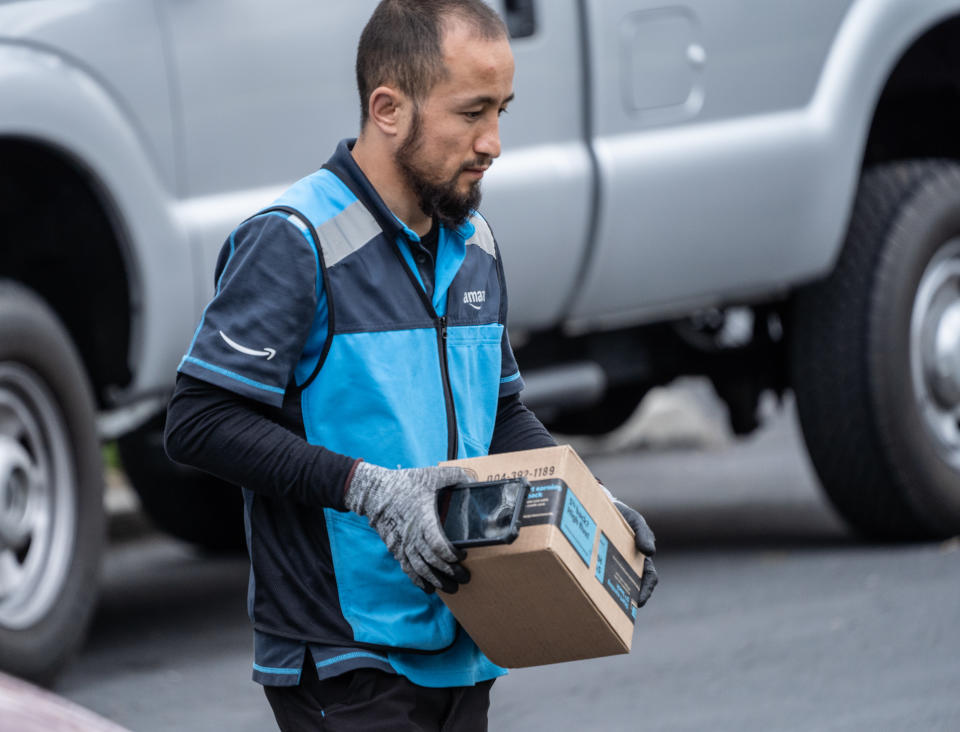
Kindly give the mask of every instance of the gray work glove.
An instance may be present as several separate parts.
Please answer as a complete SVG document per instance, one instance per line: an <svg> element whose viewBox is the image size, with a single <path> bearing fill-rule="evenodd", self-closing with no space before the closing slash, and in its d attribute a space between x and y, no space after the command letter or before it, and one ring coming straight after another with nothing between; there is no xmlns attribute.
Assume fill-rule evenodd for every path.
<svg viewBox="0 0 960 732"><path fill-rule="evenodd" d="M366 517L384 541L405 572L415 584L427 593L440 589L448 593L455 593L459 585L469 581L469 572L459 564L466 552L459 551L449 542L441 526L437 511L437 491L446 486L471 480L462 469L454 467L428 467L412 469L388 469L365 462L359 462L346 491L345 502L348 509Z"/></svg>
<svg viewBox="0 0 960 732"><path fill-rule="evenodd" d="M600 484L604 491L613 502L635 534L635 546L646 557L640 585L638 607L643 607L647 602L658 582L658 575L651 558L656 554L655 538L654 534L641 514L611 494L609 490Z"/></svg>

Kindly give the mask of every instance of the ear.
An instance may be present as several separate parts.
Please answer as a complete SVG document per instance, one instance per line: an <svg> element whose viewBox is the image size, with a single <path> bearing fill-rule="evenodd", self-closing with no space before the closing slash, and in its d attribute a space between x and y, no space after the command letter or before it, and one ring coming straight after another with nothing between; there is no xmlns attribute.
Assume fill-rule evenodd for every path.
<svg viewBox="0 0 960 732"><path fill-rule="evenodd" d="M397 90L387 86L382 86L377 88L371 93L369 101L369 123L377 126L384 135L395 136L399 134L404 126L406 117L410 106L405 96Z"/></svg>

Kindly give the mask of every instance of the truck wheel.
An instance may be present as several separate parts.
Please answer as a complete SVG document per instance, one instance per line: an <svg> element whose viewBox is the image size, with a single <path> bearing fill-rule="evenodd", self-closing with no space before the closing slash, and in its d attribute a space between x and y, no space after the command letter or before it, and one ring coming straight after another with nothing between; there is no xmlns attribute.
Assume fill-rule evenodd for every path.
<svg viewBox="0 0 960 732"><path fill-rule="evenodd" d="M792 344L792 377L805 441L826 493L843 516L865 537L884 540L936 539L960 533L960 165L945 160L882 164L862 177L845 246L834 272L827 280L804 289L796 298Z"/></svg>
<svg viewBox="0 0 960 732"><path fill-rule="evenodd" d="M173 462L167 457L163 447L163 432L165 419L162 415L119 439L118 448L126 473L137 492L146 513L160 529L178 538L211 551L222 552L242 551L245 546L242 496L239 488L203 472Z"/></svg>
<svg viewBox="0 0 960 732"><path fill-rule="evenodd" d="M104 535L103 481L93 399L81 361L64 327L46 304L30 290L8 281L0 281L0 665L5 670L46 684L80 644L92 616Z"/></svg>

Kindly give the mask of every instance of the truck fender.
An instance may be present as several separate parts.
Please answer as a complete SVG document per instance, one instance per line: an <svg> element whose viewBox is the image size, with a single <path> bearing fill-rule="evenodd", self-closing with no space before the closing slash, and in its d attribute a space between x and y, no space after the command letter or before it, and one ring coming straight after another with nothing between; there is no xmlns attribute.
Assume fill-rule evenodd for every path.
<svg viewBox="0 0 960 732"><path fill-rule="evenodd" d="M39 47L0 43L0 137L26 139L52 147L74 161L95 184L122 243L130 282L133 329L129 359L134 378L128 391L135 393L168 386L178 358L164 345L183 341L194 320L193 265L188 235L175 217L174 197L159 176L146 141L122 103L97 78L63 56Z"/></svg>
<svg viewBox="0 0 960 732"><path fill-rule="evenodd" d="M835 190L842 204L831 218L831 236L824 237L814 276L823 275L833 270L842 249L846 227L860 176L862 159L878 102L888 80L899 62L915 42L925 33L960 12L960 5L954 0L930 0L921 4L911 0L860 0L852 6L835 38L807 113L810 129L821 130L826 140L821 190Z"/></svg>

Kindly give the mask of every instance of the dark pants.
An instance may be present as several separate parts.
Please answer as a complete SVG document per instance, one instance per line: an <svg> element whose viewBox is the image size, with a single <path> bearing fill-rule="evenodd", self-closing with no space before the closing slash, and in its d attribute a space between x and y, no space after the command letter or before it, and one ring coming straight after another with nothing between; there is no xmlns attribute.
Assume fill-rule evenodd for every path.
<svg viewBox="0 0 960 732"><path fill-rule="evenodd" d="M417 686L401 676L374 669L362 668L320 681L308 655L299 685L290 687L263 686L281 732L360 730L366 732L387 731L486 732L490 691L493 681L482 682L473 687L431 688Z"/></svg>

